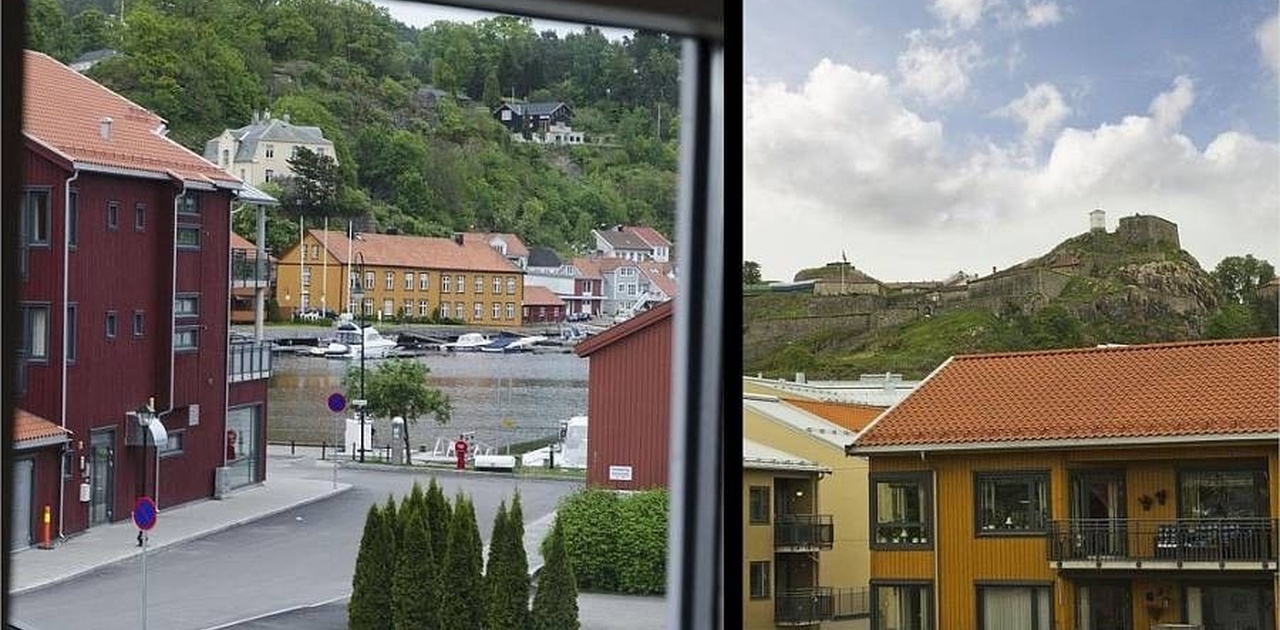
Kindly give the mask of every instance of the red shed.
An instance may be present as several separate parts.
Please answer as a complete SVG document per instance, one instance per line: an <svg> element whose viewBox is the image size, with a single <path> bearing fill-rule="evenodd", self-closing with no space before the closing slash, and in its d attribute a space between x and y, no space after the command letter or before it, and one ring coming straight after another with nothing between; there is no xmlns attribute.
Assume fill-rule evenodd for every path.
<svg viewBox="0 0 1280 630"><path fill-rule="evenodd" d="M580 356L589 358L587 481L589 485L630 490L667 486L668 481L672 348L672 324L673 302L666 302L578 344L574 351Z"/></svg>

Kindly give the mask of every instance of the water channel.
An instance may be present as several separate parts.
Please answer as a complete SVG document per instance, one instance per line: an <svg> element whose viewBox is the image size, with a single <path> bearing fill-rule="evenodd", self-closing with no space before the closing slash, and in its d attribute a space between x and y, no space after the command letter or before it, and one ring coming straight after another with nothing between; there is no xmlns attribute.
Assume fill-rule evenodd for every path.
<svg viewBox="0 0 1280 630"><path fill-rule="evenodd" d="M496 354L474 353L433 354L412 359L423 363L430 369L429 382L449 396L454 410L449 424L440 427L432 417L421 418L409 429L412 448L416 450L423 444L430 450L439 439L456 439L461 432L475 432L475 440L501 449L510 444L549 437L557 433L561 419L587 414L587 389L588 361L573 354ZM273 374L270 381L267 432L269 442L335 443L344 419L352 413L334 414L325 405L329 394L342 391L349 399L358 397L358 392L343 392L341 380L351 361L280 353L273 357ZM374 421L374 447L388 444L391 434L388 418ZM366 367L373 371L379 361L369 360Z"/></svg>

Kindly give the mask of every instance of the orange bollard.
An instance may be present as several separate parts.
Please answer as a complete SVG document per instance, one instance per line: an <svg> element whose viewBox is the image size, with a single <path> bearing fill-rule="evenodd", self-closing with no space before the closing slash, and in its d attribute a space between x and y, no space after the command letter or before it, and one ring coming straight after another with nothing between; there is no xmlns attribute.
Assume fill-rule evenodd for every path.
<svg viewBox="0 0 1280 630"><path fill-rule="evenodd" d="M51 507L47 504L43 510L43 514L39 547L42 549L53 549L51 537Z"/></svg>

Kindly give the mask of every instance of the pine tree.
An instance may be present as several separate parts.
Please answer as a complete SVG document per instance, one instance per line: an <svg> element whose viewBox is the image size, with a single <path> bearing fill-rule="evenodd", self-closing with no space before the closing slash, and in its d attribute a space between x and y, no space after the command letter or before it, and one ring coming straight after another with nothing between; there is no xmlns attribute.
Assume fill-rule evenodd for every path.
<svg viewBox="0 0 1280 630"><path fill-rule="evenodd" d="M447 552L450 524L452 520L452 509L442 490L433 476L430 482L426 495L427 515L427 523L431 533L434 556L442 567Z"/></svg>
<svg viewBox="0 0 1280 630"><path fill-rule="evenodd" d="M487 587L490 598L486 610L489 630L525 630L529 623L529 590L528 563L523 544L523 532L522 513L518 493L514 498L510 512L505 509L505 505L500 506L499 513L490 542L490 560L486 572Z"/></svg>
<svg viewBox="0 0 1280 630"><path fill-rule="evenodd" d="M465 496L459 494L454 502L453 521L450 528L448 548L445 555L445 561L441 572L439 618L441 630L472 630L483 623L485 594L483 588L481 544L473 506Z"/></svg>
<svg viewBox="0 0 1280 630"><path fill-rule="evenodd" d="M414 514L421 518L425 528L427 521L427 510L425 502L425 497L419 484L415 481L412 491L402 499L398 514L399 528L397 540L402 540L405 533Z"/></svg>
<svg viewBox="0 0 1280 630"><path fill-rule="evenodd" d="M432 630L438 626L435 612L436 604L439 598L436 565L430 540L430 531L410 496L407 506L402 508L401 515L408 515L399 552L392 587L392 627L396 630Z"/></svg>
<svg viewBox="0 0 1280 630"><path fill-rule="evenodd" d="M401 526L400 520L397 513L398 512L396 501L392 495L388 495L387 501L383 510L383 516L391 531L393 543L398 543L400 538Z"/></svg>
<svg viewBox="0 0 1280 630"><path fill-rule="evenodd" d="M348 606L349 630L388 630L391 626L391 598L388 586L391 576L386 569L395 563L391 528L377 504L370 506L357 558L353 579L352 597Z"/></svg>
<svg viewBox="0 0 1280 630"><path fill-rule="evenodd" d="M579 630L580 626L578 618L577 591L574 576L566 552L563 534L559 520L557 519L550 534L545 565L542 569L532 606L530 629L535 630Z"/></svg>

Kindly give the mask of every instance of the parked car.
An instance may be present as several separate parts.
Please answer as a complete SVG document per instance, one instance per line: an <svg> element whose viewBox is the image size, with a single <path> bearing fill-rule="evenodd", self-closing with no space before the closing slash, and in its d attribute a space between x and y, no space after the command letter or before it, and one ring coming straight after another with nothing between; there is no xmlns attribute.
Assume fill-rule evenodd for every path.
<svg viewBox="0 0 1280 630"><path fill-rule="evenodd" d="M569 313L566 321L573 322L586 321L591 319L591 314L584 312Z"/></svg>

